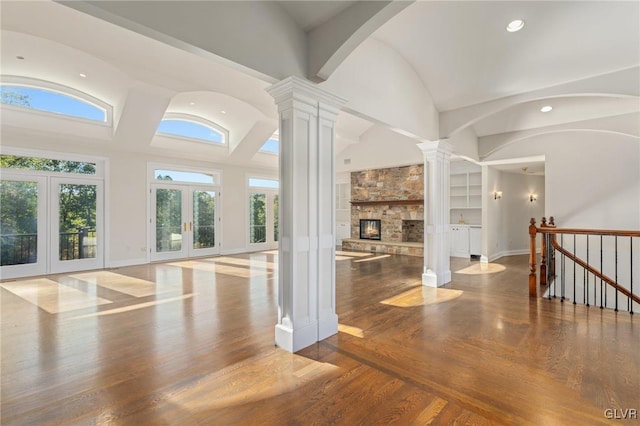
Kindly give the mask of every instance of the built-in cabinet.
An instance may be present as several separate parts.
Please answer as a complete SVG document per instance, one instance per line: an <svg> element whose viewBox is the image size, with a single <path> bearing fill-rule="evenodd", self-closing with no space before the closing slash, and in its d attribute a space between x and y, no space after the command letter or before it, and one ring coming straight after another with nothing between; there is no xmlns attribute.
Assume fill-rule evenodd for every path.
<svg viewBox="0 0 640 426"><path fill-rule="evenodd" d="M350 238L350 234L351 206L350 202L351 192L351 183L337 183L335 192L336 196L336 244L341 245L343 239Z"/></svg>
<svg viewBox="0 0 640 426"><path fill-rule="evenodd" d="M471 256L480 256L482 248L482 227L478 225L450 225L450 255L453 257L468 258Z"/></svg>
<svg viewBox="0 0 640 426"><path fill-rule="evenodd" d="M481 224L482 192L482 184L481 171L477 172L468 172L451 174L450 179L450 223L455 224Z"/></svg>

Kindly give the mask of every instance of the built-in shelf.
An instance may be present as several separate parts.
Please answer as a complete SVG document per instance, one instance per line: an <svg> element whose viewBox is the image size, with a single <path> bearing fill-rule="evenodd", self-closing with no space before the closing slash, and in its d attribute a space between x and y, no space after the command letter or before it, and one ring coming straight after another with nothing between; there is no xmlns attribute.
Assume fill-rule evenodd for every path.
<svg viewBox="0 0 640 426"><path fill-rule="evenodd" d="M420 205L424 204L424 200L421 199L417 200L391 200L369 201L353 201L349 202L354 206L375 205Z"/></svg>

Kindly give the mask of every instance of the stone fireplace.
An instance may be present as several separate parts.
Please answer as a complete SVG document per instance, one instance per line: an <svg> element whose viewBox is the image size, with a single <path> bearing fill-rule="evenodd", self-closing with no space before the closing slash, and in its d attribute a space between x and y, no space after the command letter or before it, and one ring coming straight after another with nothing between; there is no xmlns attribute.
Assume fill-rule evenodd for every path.
<svg viewBox="0 0 640 426"><path fill-rule="evenodd" d="M402 242L413 242L424 243L424 220L402 220Z"/></svg>
<svg viewBox="0 0 640 426"><path fill-rule="evenodd" d="M343 240L343 248L388 253L395 253L422 256L423 250L424 217L423 186L423 164L409 166L353 172L351 176L351 238ZM380 241L373 241L361 238L361 225L363 220L380 220Z"/></svg>

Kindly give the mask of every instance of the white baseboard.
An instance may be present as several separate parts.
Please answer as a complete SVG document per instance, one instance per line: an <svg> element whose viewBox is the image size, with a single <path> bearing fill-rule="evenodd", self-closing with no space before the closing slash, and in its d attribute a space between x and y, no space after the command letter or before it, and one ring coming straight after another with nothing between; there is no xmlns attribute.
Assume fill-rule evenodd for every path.
<svg viewBox="0 0 640 426"><path fill-rule="evenodd" d="M222 250L221 249L220 254L225 255L231 255L236 254L247 253L257 251L263 251L267 249L256 250L252 250L245 248L239 248L237 249L228 249Z"/></svg>
<svg viewBox="0 0 640 426"><path fill-rule="evenodd" d="M496 253L489 257L489 262L491 262L505 256L511 256L529 254L529 250L527 249L522 249L518 250L514 250L504 251ZM537 250L537 253L540 253L540 250Z"/></svg>
<svg viewBox="0 0 640 426"><path fill-rule="evenodd" d="M110 268L117 268L130 266L134 266L138 265L147 264L148 262L147 258L139 258L135 259L129 259L113 261L109 262L109 264L105 267Z"/></svg>

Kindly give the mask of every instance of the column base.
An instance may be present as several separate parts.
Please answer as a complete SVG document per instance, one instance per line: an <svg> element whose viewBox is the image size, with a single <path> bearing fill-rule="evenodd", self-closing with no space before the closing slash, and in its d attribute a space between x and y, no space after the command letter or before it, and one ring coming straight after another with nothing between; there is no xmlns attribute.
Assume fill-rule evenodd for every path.
<svg viewBox="0 0 640 426"><path fill-rule="evenodd" d="M287 351L292 353L318 342L318 323L314 322L304 327L296 329L294 329L282 324L277 324L275 327L275 344L279 347Z"/></svg>
<svg viewBox="0 0 640 426"><path fill-rule="evenodd" d="M484 264L488 264L489 262L488 257L484 255L481 255L480 259L480 263Z"/></svg>
<svg viewBox="0 0 640 426"><path fill-rule="evenodd" d="M446 271L438 276L433 270L427 269L422 275L422 285L430 287L440 287L450 282L452 275L450 270Z"/></svg>
<svg viewBox="0 0 640 426"><path fill-rule="evenodd" d="M319 320L318 325L318 341L329 337L338 333L338 316L334 313L328 313Z"/></svg>

